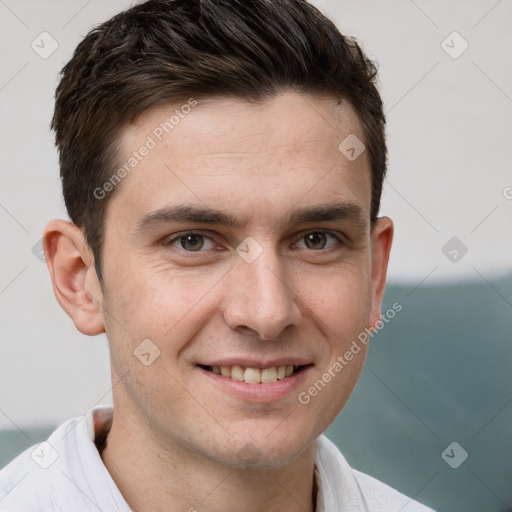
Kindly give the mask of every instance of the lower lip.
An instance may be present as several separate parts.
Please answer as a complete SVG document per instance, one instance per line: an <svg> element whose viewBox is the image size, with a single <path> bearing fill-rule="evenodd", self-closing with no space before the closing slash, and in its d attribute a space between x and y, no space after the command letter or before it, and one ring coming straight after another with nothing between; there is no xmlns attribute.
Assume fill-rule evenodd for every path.
<svg viewBox="0 0 512 512"><path fill-rule="evenodd" d="M312 366L306 366L299 371L284 379L272 383L258 384L254 384L240 381L214 373L200 367L196 367L219 388L223 391L243 400L253 402L274 402L282 399L288 396L302 384Z"/></svg>

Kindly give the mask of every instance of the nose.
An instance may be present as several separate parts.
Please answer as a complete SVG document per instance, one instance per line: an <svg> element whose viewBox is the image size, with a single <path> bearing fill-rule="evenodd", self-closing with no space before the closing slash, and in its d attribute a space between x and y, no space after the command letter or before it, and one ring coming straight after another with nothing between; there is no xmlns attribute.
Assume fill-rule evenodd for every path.
<svg viewBox="0 0 512 512"><path fill-rule="evenodd" d="M284 267L277 254L266 248L261 255L252 263L248 263L240 258L228 275L229 279L225 284L226 288L224 304L224 320L230 328L244 334L258 335L262 340L269 340L276 339L287 327L300 325L302 314L298 306L299 299L292 289Z"/></svg>

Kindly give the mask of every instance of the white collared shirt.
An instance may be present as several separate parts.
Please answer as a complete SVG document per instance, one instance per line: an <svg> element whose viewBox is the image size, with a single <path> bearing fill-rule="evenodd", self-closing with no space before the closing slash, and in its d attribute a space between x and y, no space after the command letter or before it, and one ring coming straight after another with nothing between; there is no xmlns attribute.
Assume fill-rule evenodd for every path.
<svg viewBox="0 0 512 512"><path fill-rule="evenodd" d="M48 440L26 450L0 471L0 512L132 512L120 492L103 462L94 442L95 436L95 418L105 413L105 406L93 410L88 415L69 420L52 433ZM432 512L432 510L410 499L386 485L367 475L352 469L334 444L322 435L316 440L315 473L318 488L316 512Z"/></svg>

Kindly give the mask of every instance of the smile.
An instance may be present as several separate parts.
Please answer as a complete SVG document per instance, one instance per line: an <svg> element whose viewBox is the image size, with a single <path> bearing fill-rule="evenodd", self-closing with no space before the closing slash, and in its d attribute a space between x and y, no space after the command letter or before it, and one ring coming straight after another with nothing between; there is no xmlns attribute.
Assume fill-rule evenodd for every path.
<svg viewBox="0 0 512 512"><path fill-rule="evenodd" d="M283 380L291 376L302 368L302 366L286 365L275 366L261 369L252 367L246 367L239 365L234 365L230 366L201 366L205 369L214 373L240 382L244 382L254 384L264 384L277 382L279 380Z"/></svg>

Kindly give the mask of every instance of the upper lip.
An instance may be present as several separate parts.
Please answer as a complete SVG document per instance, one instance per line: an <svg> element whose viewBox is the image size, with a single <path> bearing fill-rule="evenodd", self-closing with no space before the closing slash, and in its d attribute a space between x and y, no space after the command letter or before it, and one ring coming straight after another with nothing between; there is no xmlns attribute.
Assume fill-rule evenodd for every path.
<svg viewBox="0 0 512 512"><path fill-rule="evenodd" d="M294 366L302 366L312 364L312 360L309 358L305 358L290 356L286 356L270 359L265 359L261 358L259 359L243 356L238 357L234 356L232 357L225 357L221 359L214 359L197 363L204 366L232 366L237 365L245 367L258 368L263 369L273 367L293 365Z"/></svg>

